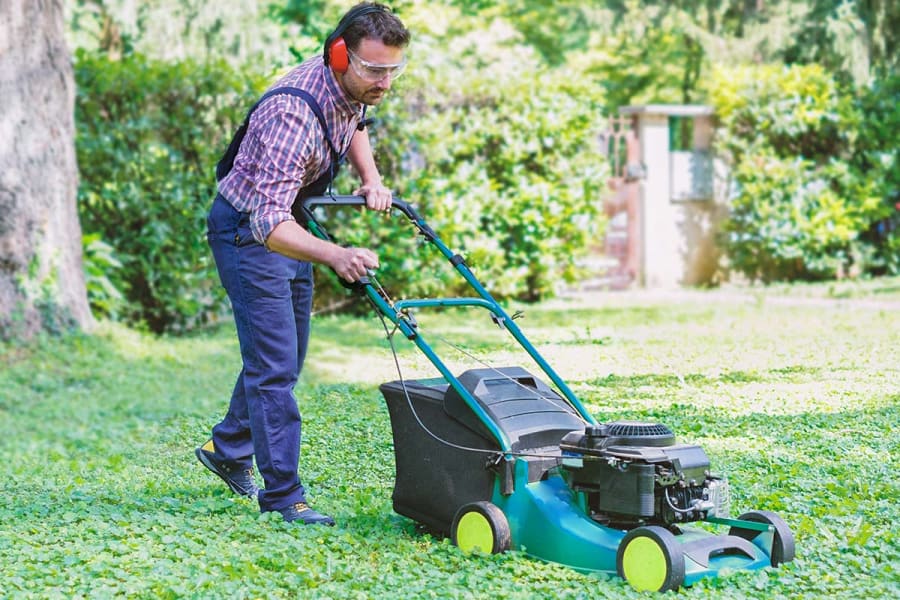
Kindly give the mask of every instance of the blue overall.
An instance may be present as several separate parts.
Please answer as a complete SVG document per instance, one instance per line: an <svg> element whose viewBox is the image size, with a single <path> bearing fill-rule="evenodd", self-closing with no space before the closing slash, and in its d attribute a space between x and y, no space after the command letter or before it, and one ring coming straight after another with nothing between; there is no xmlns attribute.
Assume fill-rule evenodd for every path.
<svg viewBox="0 0 900 600"><path fill-rule="evenodd" d="M306 500L305 491L298 474L301 433L301 418L293 390L302 369L307 350L314 287L312 265L268 250L253 237L249 224L250 214L238 211L218 193L208 216L208 239L222 284L231 302L236 325L243 365L234 387L226 417L211 430L216 459L235 469L252 469L254 456L265 487L257 496L261 511L277 511ZM325 193L346 154L338 155L332 146L332 166L317 180L299 191L294 206L301 199Z"/></svg>
<svg viewBox="0 0 900 600"><path fill-rule="evenodd" d="M216 458L242 470L251 469L254 455L265 485L258 498L261 511L283 509L297 502L305 502L305 491L298 477L301 419L292 390L298 378L306 354L313 294L312 265L268 250L254 239L249 229L249 214L236 211L221 195L217 195L208 218L208 238L222 283L231 301L240 345L243 367L235 384L226 417L212 429Z"/></svg>

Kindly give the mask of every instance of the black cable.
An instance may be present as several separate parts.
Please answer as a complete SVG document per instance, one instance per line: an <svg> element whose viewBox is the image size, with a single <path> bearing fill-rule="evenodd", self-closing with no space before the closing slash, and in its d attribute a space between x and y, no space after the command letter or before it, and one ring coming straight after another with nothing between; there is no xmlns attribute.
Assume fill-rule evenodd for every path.
<svg viewBox="0 0 900 600"><path fill-rule="evenodd" d="M396 324L392 332L388 327L384 316L375 304L369 299L375 309L384 329L391 348L401 387L411 412L420 428L433 439L439 443L462 451L479 453L489 455L499 455L521 457L530 457L548 459L560 459L561 455L530 453L512 451L504 452L500 450L493 450L464 446L445 440L430 430L421 420L415 409L404 380L393 338L398 328Z"/></svg>

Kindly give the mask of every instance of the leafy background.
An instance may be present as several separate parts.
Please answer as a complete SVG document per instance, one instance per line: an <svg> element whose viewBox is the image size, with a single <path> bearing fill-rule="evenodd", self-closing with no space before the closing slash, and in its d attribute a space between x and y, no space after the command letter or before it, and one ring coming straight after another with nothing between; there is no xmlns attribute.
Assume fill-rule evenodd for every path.
<svg viewBox="0 0 900 600"><path fill-rule="evenodd" d="M532 301L550 297L586 275L582 258L600 242L606 224L602 208L611 166L597 140L622 105L645 103L709 103L720 117L716 153L731 166L731 216L722 230L723 274L764 282L884 276L900 272L899 79L896 74L900 12L895 3L839 0L772 1L763 3L615 0L599 3L523 0L398 0L393 6L413 32L409 69L385 104L372 112L379 120L372 132L381 172L401 197L419 206L452 247L459 248L498 297ZM222 4L203 0L67 0L69 39L76 52L79 206L85 240L90 301L95 313L155 332L181 332L228 318L203 234L203 217L214 191L213 167L245 110L274 76L314 52L351 2L242 0ZM394 279L412 293L426 296L455 290L405 236L405 226L353 214L336 216L338 238L377 246ZM323 275L318 296L319 307L347 307L341 287ZM348 194L355 186L347 174L338 189Z"/></svg>

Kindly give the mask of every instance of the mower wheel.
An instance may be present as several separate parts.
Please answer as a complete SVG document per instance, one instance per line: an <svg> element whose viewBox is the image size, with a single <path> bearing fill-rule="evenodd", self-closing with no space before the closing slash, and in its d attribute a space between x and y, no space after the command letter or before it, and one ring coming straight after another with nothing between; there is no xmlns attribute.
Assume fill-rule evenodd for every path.
<svg viewBox="0 0 900 600"><path fill-rule="evenodd" d="M744 513L737 519L771 525L774 529L770 558L773 568L793 560L795 555L794 537L790 529L783 519L773 512L761 510ZM737 526L730 528L729 534L752 541L758 536L767 534L757 531Z"/></svg>
<svg viewBox="0 0 900 600"><path fill-rule="evenodd" d="M453 543L465 552L478 551L495 554L504 552L510 548L511 540L511 535L508 521L504 513L495 505L486 501L479 501L464 505L457 511L454 517L451 530L451 535Z"/></svg>
<svg viewBox="0 0 900 600"><path fill-rule="evenodd" d="M646 526L634 529L627 533L618 547L616 561L618 574L630 584L636 591L664 591L675 590L683 584L685 573L685 560L681 545L670 531L658 526Z"/></svg>

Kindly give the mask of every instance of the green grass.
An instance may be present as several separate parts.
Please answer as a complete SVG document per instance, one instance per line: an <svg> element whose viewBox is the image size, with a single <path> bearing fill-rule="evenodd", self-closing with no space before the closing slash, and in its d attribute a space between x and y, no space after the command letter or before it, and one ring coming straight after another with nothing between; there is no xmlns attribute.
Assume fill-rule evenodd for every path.
<svg viewBox="0 0 900 600"><path fill-rule="evenodd" d="M389 419L376 386L397 377L390 349L378 320L316 317L310 358L298 394L304 421L301 475L315 505L340 521L335 529L290 526L277 515L260 515L254 503L234 497L194 460L193 451L224 411L239 361L231 327L183 338L154 338L104 323L94 335L0 345L0 455L5 460L0 486L0 597L457 598L639 597L620 580L586 575L514 553L498 556L466 556L391 511L393 456ZM778 511L796 532L797 560L781 569L730 575L677 592L685 598L900 598L900 439L895 431L900 423L900 306L894 293L877 290L834 294L803 289L662 294L604 294L525 307L520 326L599 419L651 418L672 426L681 441L703 444L717 470L730 476L734 513L761 508ZM423 334L455 369L475 365L450 343L493 365L534 367L484 315L452 312L419 316ZM428 364L403 338L396 339L405 377L433 375Z"/></svg>

